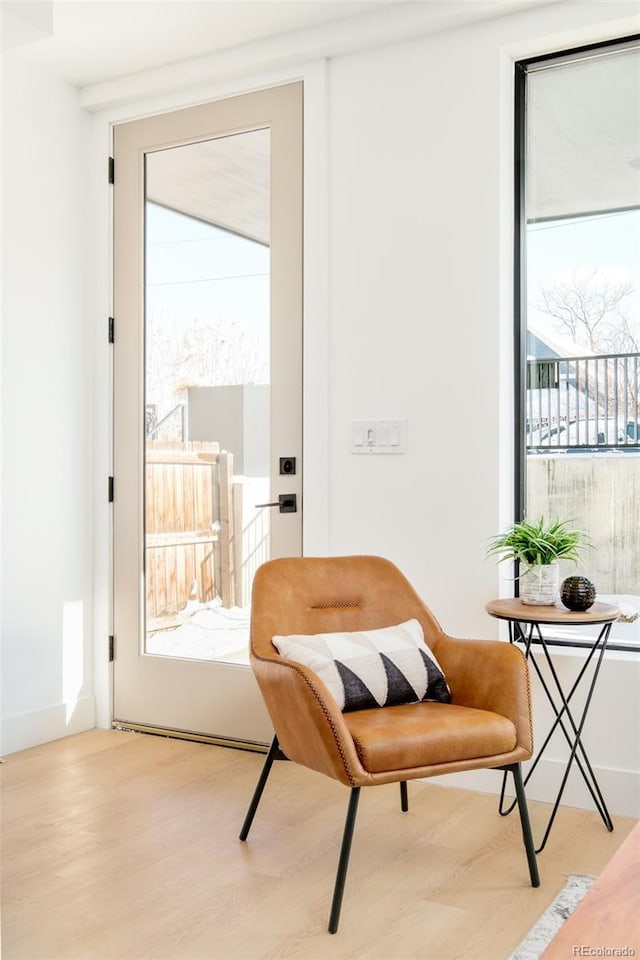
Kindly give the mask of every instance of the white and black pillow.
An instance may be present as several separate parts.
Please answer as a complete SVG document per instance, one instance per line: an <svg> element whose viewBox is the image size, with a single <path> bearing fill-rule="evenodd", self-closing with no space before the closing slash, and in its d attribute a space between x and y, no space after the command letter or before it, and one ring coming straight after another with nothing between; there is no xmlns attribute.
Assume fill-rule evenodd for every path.
<svg viewBox="0 0 640 960"><path fill-rule="evenodd" d="M450 702L451 694L437 660L425 642L421 624L413 619L399 625L375 630L307 635L273 636L273 643L281 655L307 666L325 683L343 712L424 701Z"/></svg>

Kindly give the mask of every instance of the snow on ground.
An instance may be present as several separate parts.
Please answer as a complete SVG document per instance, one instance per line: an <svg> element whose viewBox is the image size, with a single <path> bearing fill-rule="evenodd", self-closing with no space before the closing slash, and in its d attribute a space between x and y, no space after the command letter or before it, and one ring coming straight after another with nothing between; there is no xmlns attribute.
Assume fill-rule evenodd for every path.
<svg viewBox="0 0 640 960"><path fill-rule="evenodd" d="M206 603L191 601L178 617L185 620L175 627L153 633L147 640L146 652L151 654L203 660L222 660L229 662L248 664L249 609L236 607L223 608L219 599Z"/></svg>

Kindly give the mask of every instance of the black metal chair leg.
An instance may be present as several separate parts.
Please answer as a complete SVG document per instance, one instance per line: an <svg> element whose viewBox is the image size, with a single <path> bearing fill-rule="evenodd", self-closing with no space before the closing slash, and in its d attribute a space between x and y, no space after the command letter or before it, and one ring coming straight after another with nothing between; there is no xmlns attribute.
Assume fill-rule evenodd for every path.
<svg viewBox="0 0 640 960"><path fill-rule="evenodd" d="M408 800L407 781L401 781L400 784L401 804L401 808L402 812L407 812L409 808L408 804Z"/></svg>
<svg viewBox="0 0 640 960"><path fill-rule="evenodd" d="M532 886L537 888L540 884L540 880L537 863L535 848L522 776L521 765L519 763L511 765L511 769L513 773L516 795L518 806L522 829L522 833L525 847Z"/></svg>
<svg viewBox="0 0 640 960"><path fill-rule="evenodd" d="M353 835L361 787L355 787L351 790L340 855L336 877L328 929L333 934L337 932L339 921Z"/></svg>
<svg viewBox="0 0 640 960"><path fill-rule="evenodd" d="M246 840L262 795L273 763L279 753L279 747L277 735L274 737L266 757L265 762L244 821L239 837L242 842Z"/></svg>

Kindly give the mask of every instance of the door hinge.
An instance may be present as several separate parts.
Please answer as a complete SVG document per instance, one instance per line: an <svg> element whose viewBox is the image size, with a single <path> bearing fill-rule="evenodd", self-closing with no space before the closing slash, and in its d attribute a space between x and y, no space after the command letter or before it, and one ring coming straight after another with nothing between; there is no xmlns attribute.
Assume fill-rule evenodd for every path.
<svg viewBox="0 0 640 960"><path fill-rule="evenodd" d="M114 635L109 635L109 662L113 662L115 658L115 640Z"/></svg>
<svg viewBox="0 0 640 960"><path fill-rule="evenodd" d="M109 156L108 161L108 184L114 184L115 180L115 164L114 157Z"/></svg>
<svg viewBox="0 0 640 960"><path fill-rule="evenodd" d="M108 319L108 343L115 343L115 323L114 318L110 316Z"/></svg>
<svg viewBox="0 0 640 960"><path fill-rule="evenodd" d="M114 477L109 475L108 480L108 502L110 503L114 502Z"/></svg>

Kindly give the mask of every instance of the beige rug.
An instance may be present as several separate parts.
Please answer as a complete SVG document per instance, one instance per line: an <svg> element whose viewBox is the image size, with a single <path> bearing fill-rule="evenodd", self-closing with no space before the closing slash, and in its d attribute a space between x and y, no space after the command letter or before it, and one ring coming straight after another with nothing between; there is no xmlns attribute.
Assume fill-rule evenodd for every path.
<svg viewBox="0 0 640 960"><path fill-rule="evenodd" d="M592 885L595 878L588 875L570 875L566 884L550 906L531 929L509 960L538 960L548 945L567 918L575 909Z"/></svg>

